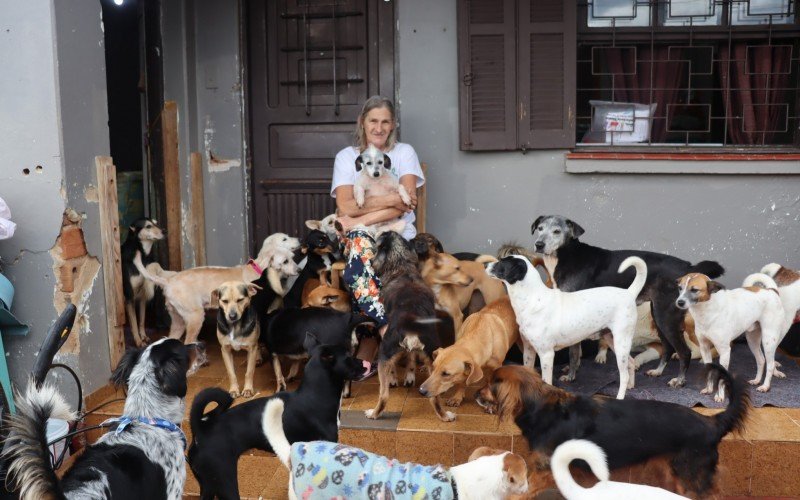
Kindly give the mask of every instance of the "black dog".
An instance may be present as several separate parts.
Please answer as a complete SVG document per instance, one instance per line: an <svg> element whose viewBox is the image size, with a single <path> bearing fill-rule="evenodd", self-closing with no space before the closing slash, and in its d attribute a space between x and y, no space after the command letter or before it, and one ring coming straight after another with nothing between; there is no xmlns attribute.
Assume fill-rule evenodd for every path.
<svg viewBox="0 0 800 500"><path fill-rule="evenodd" d="M133 262L137 251L141 253L142 265L146 267L156 262L155 256L152 251L153 245L164 237L164 233L155 220L147 218L139 218L131 225L125 241L121 246L121 255L123 279L123 287L128 323L135 344L140 347L148 341L145 331L145 317L146 305L153 298L155 291L153 282L145 279L139 272Z"/></svg>
<svg viewBox="0 0 800 500"><path fill-rule="evenodd" d="M262 339L271 355L277 383L277 391L286 390L286 382L293 380L299 368L299 359L307 356L308 352L305 347L306 334L311 333L323 344L346 347L350 353L357 343L353 337L353 331L360 325L367 323L375 324L373 319L357 313L344 313L332 309L319 307L308 307L306 308L290 308L278 310L269 315L266 324L262 329ZM287 356L295 359L288 375L284 380L279 356ZM344 397L349 397L350 393L349 381L345 386Z"/></svg>
<svg viewBox="0 0 800 500"><path fill-rule="evenodd" d="M536 252L544 255L546 265L557 287L562 291L569 292L604 286L628 287L634 279L635 271L631 269L624 273L616 273L623 260L630 256L638 256L646 262L648 271L646 284L637 302L650 301L652 315L660 338L664 347L659 366L646 372L651 376L660 376L673 352L677 351L680 363L679 376L669 381L669 386L678 387L684 386L691 354L683 336L684 312L675 305L678 294L677 279L690 272L699 272L715 279L724 273L724 268L714 261L703 261L693 265L689 262L669 255L646 251L628 250L608 250L585 244L577 239L585 232L578 224L561 216L539 216L530 227L535 239L534 247ZM580 346L570 347L570 363L568 379L573 380L579 364Z"/></svg>
<svg viewBox="0 0 800 500"><path fill-rule="evenodd" d="M536 462L543 465L559 444L571 439L586 439L600 446L606 452L609 468L614 469L636 464L658 456L668 459L672 474L683 483L683 487L704 497L712 486L718 460L718 444L727 433L742 430L750 407L749 386L741 377L732 377L721 365L709 364L709 374L714 382L723 383L730 389L730 403L723 412L708 417L679 404L649 400L620 400L575 394L545 383L535 371L521 366L503 366L494 371L490 383L479 392L478 403L490 410L496 410L501 418L513 418L526 440Z"/></svg>
<svg viewBox="0 0 800 500"><path fill-rule="evenodd" d="M338 416L340 405L340 397L345 381L360 377L365 371L360 361L350 356L347 349L341 346L319 344L314 335L309 335L306 341L306 348L311 354L301 383L296 392L280 392L269 398L261 398L249 401L231 408L233 400L227 392L219 388L211 388L201 391L194 399L190 413L190 421L193 437L188 456L190 466L201 487L201 498L210 499L216 496L222 499L238 498L237 462L241 454L250 449L255 448L271 452L272 448L264 435L261 424L267 401L272 398L281 398L285 404L283 423L289 442L320 440L338 442ZM216 402L218 406L204 415L205 407L212 402Z"/></svg>
<svg viewBox="0 0 800 500"><path fill-rule="evenodd" d="M380 345L378 359L378 371L380 387L379 399L374 409L366 410L366 417L373 419L379 418L385 407L389 397L389 386L398 383L396 378L399 368L407 368L404 385L412 387L415 383L415 370L417 362L423 364L430 371L434 351L440 347L452 344L454 337L452 321L444 320L436 314L434 293L423 281L417 266L418 258L413 246L398 233L390 231L382 234L377 240L377 250L372 264L382 283L381 294L386 311L387 328ZM454 413L442 409L438 396L429 400L442 421L452 421L455 417Z"/></svg>
<svg viewBox="0 0 800 500"><path fill-rule="evenodd" d="M302 270L298 275L290 289L283 298L283 304L285 308L296 307L301 307L302 293L305 285L310 278L318 279L320 270L329 269L332 263L330 255L334 252L334 244L325 233L319 230L313 230L309 232L304 241L303 246L306 252L306 263Z"/></svg>

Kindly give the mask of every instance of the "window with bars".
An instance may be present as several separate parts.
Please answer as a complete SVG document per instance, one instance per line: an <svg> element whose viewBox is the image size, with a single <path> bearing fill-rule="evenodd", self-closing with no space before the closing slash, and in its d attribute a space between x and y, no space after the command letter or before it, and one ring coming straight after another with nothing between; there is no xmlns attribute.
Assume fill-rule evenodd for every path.
<svg viewBox="0 0 800 500"><path fill-rule="evenodd" d="M649 147L800 148L800 21L796 13L797 0L566 0L459 0L460 146L462 150L506 150L543 148L632 146Z"/></svg>
<svg viewBox="0 0 800 500"><path fill-rule="evenodd" d="M798 76L800 68L799 34L794 0L589 0L578 8L576 123L576 141L578 145L649 146L754 146L790 147L799 145Z"/></svg>

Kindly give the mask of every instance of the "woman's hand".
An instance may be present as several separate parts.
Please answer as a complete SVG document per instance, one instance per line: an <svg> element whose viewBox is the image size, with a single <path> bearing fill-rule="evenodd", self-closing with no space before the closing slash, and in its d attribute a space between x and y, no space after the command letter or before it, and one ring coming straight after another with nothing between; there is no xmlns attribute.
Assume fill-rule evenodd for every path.
<svg viewBox="0 0 800 500"><path fill-rule="evenodd" d="M403 201L398 193L394 193L391 195L395 198L393 207L398 209L406 213L413 211L416 207L417 203L417 197L415 192L409 194L411 201L411 205L406 205Z"/></svg>

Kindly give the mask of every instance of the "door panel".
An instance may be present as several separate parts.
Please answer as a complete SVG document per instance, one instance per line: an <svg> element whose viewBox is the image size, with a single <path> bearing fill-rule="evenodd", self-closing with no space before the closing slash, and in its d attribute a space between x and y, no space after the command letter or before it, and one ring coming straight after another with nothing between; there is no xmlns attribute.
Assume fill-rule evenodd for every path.
<svg viewBox="0 0 800 500"><path fill-rule="evenodd" d="M265 237L279 231L299 236L307 232L303 222L308 218L319 219L332 212L336 204L329 194L334 157L339 150L353 143L352 132L363 102L371 95L379 94L394 98L394 3L382 0L252 0L247 3L248 35L249 101L253 182L252 187L254 248L258 248Z"/></svg>

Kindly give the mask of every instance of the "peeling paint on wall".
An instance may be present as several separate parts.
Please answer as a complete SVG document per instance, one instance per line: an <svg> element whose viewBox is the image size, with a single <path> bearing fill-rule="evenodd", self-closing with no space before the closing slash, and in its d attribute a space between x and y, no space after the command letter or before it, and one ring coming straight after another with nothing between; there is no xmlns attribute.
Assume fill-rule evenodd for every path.
<svg viewBox="0 0 800 500"><path fill-rule="evenodd" d="M212 151L212 147L216 131L211 120L210 116L206 115L206 124L204 130L204 154L208 172L221 172L230 170L232 168L237 168L241 166L241 159L227 159L216 156Z"/></svg>
<svg viewBox="0 0 800 500"><path fill-rule="evenodd" d="M86 201L88 202L99 203L99 196L98 191L96 187L90 184L85 188L84 192Z"/></svg>

